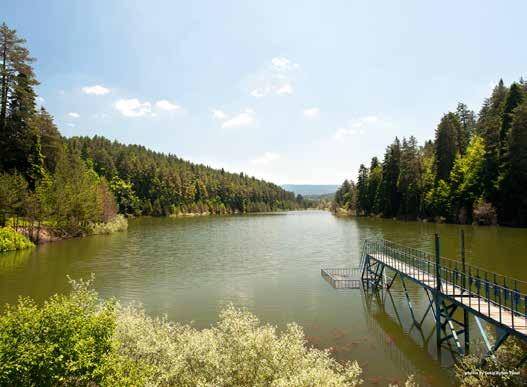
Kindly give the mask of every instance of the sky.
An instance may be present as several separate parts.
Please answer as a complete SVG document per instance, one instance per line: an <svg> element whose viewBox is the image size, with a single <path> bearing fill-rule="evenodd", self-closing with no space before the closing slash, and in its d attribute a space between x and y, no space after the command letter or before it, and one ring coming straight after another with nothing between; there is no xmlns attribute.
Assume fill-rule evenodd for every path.
<svg viewBox="0 0 527 387"><path fill-rule="evenodd" d="M501 77L507 84L527 75L525 20L527 4L524 0L502 2L486 1L236 1L28 0L0 0L0 21L17 30L35 58L39 103L49 109L63 135L103 136L126 143L132 143L233 172L243 172L280 184L339 184L346 178L355 179L360 163L368 164L373 156L382 157L385 147L397 137L414 135L421 143L431 138L442 115L462 101L476 111Z"/></svg>

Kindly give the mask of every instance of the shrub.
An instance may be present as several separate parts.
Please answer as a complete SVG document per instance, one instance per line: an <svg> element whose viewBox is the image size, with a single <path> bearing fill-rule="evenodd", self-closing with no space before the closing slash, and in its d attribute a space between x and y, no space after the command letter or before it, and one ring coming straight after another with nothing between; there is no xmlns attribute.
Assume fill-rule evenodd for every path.
<svg viewBox="0 0 527 387"><path fill-rule="evenodd" d="M0 316L0 385L15 386L37 385L41 386L60 385L86 385L91 382L102 382L105 363L112 350L112 336L115 324L114 304L110 302L98 302L96 293L90 289L90 281L72 282L73 290L69 295L54 295L40 307L28 298L21 298L16 306L7 306L4 314Z"/></svg>
<svg viewBox="0 0 527 387"><path fill-rule="evenodd" d="M90 225L88 229L88 233L93 235L100 234L109 234L113 233L127 230L128 226L128 222L126 218L121 214L117 214L113 219L106 223L97 223Z"/></svg>
<svg viewBox="0 0 527 387"><path fill-rule="evenodd" d="M119 308L115 336L117 341L121 367L120 376L114 375L113 384L125 384L124 380L143 378L140 384L155 385L169 385L260 386L264 385L281 386L354 386L360 384L360 368L356 362L340 365L327 352L308 347L301 327L295 324L289 324L285 332L279 334L275 327L270 325L262 325L256 317L250 313L230 306L221 312L219 322L208 329L198 330L186 325L173 324L165 319L149 318L142 309L136 306L124 308Z"/></svg>
<svg viewBox="0 0 527 387"><path fill-rule="evenodd" d="M482 225L493 225L497 224L497 216L495 208L493 207L491 203L487 202L482 198L479 198L474 205L473 214L473 218L475 223Z"/></svg>
<svg viewBox="0 0 527 387"><path fill-rule="evenodd" d="M25 236L17 232L9 227L0 227L0 252L5 252L5 251L25 249L27 248L34 247L34 244Z"/></svg>

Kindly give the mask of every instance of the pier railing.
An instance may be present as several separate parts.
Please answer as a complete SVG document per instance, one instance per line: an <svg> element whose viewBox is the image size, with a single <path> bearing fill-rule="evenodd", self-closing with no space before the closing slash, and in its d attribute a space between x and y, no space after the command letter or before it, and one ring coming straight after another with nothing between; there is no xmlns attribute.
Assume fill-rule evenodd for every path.
<svg viewBox="0 0 527 387"><path fill-rule="evenodd" d="M462 299L464 304L484 315L489 317L513 328L520 327L525 328L527 324L527 282L495 273L461 261L442 257L385 240L375 240L369 239L364 242L361 266L366 255L374 257L379 255L388 260L387 264L397 271L404 272L423 284L432 288L437 288L436 281L439 277L439 288L441 293L459 300Z"/></svg>

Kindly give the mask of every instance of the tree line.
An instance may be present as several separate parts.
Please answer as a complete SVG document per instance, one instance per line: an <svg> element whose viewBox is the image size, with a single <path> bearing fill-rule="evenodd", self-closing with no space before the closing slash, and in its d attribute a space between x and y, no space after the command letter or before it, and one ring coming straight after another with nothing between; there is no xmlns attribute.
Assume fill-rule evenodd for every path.
<svg viewBox="0 0 527 387"><path fill-rule="evenodd" d="M449 112L443 115L435 131L435 138L420 145L413 136L401 140L397 137L386 149L383 160L373 157L369 166L360 165L356 182L346 180L336 193L334 204L358 215L406 219L433 219L457 223L500 224L514 226L527 226L527 82L521 79L507 87L502 80L495 86L490 96L484 101L477 115L464 104L459 103L455 112Z"/></svg>
<svg viewBox="0 0 527 387"><path fill-rule="evenodd" d="M235 174L188 162L175 156L158 153L137 145L125 145L99 137L77 137L69 139L62 137L51 114L43 107L37 108L35 88L38 84L32 65L34 61L25 45L26 41L3 22L0 30L0 212L30 217L37 220L44 220L78 233L89 224L108 221L118 213L140 215L166 215L192 212L227 213L293 209L303 205L303 200L275 185L243 174Z"/></svg>

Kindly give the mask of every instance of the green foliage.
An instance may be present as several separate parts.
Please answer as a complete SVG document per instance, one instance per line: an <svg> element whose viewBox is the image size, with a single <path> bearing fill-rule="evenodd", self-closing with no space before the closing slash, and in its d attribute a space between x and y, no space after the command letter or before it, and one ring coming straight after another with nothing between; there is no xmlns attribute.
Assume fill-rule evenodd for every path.
<svg viewBox="0 0 527 387"><path fill-rule="evenodd" d="M121 385L232 386L355 386L360 384L361 369L355 361L341 366L328 352L309 347L301 327L293 323L283 332L277 331L276 327L263 324L251 313L229 306L221 312L219 322L208 329L199 330L190 326L173 323L163 318L151 318L138 306L121 306L110 301L98 301L97 295L90 286L90 282L72 281L73 291L67 295L55 295L39 306L29 299L21 298L16 306L7 306L0 318L0 385L90 385L113 386Z"/></svg>
<svg viewBox="0 0 527 387"><path fill-rule="evenodd" d="M97 223L89 225L87 233L91 235L106 234L113 234L111 233L126 231L128 227L128 222L126 218L121 214L117 214L115 218L107 222L101 223Z"/></svg>
<svg viewBox="0 0 527 387"><path fill-rule="evenodd" d="M28 238L9 227L0 227L0 252L3 252L13 250L19 250L34 247L34 245Z"/></svg>
<svg viewBox="0 0 527 387"><path fill-rule="evenodd" d="M112 350L112 336L115 324L115 310L112 302L98 302L97 295L90 287L90 282L72 282L73 290L69 295L55 295L39 307L31 299L21 298L16 306L6 306L4 314L0 316L0 385L41 386L64 385L87 385L91 383L100 383L103 379L102 371Z"/></svg>
<svg viewBox="0 0 527 387"><path fill-rule="evenodd" d="M467 217L471 215L475 201L482 195L484 187L483 185L482 172L484 164L485 148L482 138L478 136L474 136L471 141L464 156L458 154L451 172L450 177L451 198L454 212L460 223L466 223Z"/></svg>
<svg viewBox="0 0 527 387"><path fill-rule="evenodd" d="M25 201L28 194L28 185L26 180L18 173L11 174L7 173L0 173L0 212L5 213L12 213L21 214L23 210Z"/></svg>
<svg viewBox="0 0 527 387"><path fill-rule="evenodd" d="M133 189L132 183L126 182L115 175L110 182L110 188L115 196L120 212L124 214L131 214L138 215L141 213L140 202L135 193Z"/></svg>

